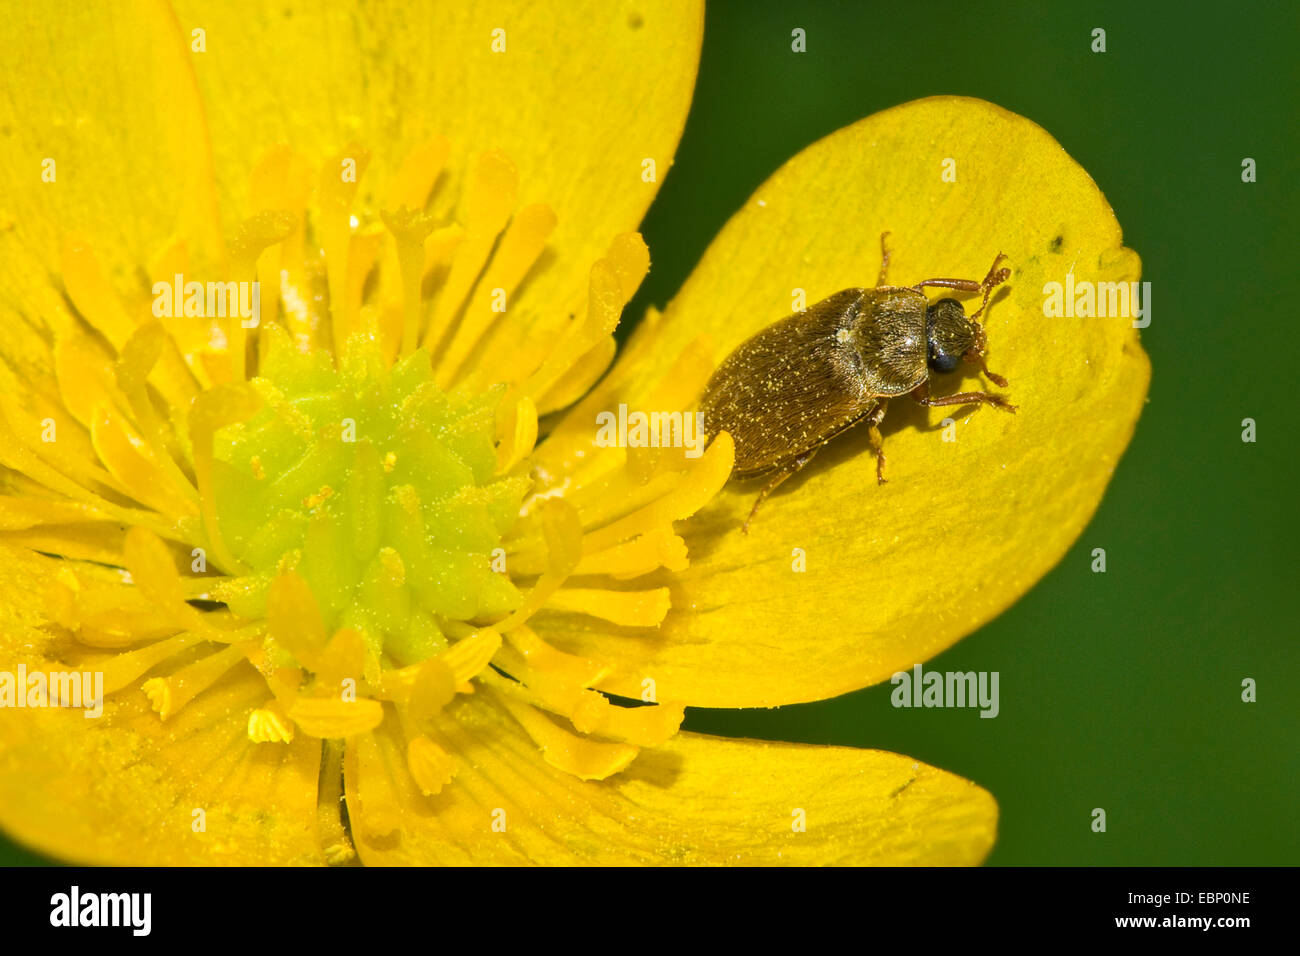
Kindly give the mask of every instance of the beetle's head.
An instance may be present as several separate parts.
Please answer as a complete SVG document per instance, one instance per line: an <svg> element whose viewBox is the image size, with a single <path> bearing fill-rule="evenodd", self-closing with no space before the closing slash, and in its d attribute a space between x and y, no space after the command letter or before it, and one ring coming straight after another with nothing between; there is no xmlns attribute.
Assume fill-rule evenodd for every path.
<svg viewBox="0 0 1300 956"><path fill-rule="evenodd" d="M955 371L963 360L977 364L991 380L1004 388L1007 382L996 374L989 372L983 360L986 343L985 329L975 318L967 316L961 303L953 298L945 298L936 301L927 308L926 325L928 367L935 372L946 373Z"/></svg>
<svg viewBox="0 0 1300 956"><path fill-rule="evenodd" d="M943 298L928 306L926 321L928 366L933 371L945 373L954 371L967 353L977 350L977 343L982 346L982 330L967 317L960 302L951 298Z"/></svg>

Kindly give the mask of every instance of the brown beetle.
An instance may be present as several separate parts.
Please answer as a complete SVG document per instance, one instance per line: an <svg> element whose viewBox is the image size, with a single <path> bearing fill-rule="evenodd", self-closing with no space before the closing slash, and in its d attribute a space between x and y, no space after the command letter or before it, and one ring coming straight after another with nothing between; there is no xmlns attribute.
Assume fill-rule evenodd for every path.
<svg viewBox="0 0 1300 956"><path fill-rule="evenodd" d="M877 457L877 481L883 484L885 459L879 427L890 399L909 392L922 406L988 404L1014 412L1015 407L999 396L983 392L963 392L931 399L928 390L930 372L953 372L962 360L976 364L997 386L1006 387L1006 379L989 371L984 363L985 331L979 321L994 288L1010 277L1010 269L997 267L1004 257L1000 252L983 281L935 278L905 288L884 285L890 255L881 236L882 262L877 287L845 289L764 329L739 346L713 373L701 397L702 426L710 437L727 430L736 445L733 478L773 477L762 489L741 531L745 532L763 500L786 479L807 465L819 449L839 434L859 424L867 425L870 446ZM926 286L984 293L980 309L968 317L959 301L947 297L931 304L922 291Z"/></svg>

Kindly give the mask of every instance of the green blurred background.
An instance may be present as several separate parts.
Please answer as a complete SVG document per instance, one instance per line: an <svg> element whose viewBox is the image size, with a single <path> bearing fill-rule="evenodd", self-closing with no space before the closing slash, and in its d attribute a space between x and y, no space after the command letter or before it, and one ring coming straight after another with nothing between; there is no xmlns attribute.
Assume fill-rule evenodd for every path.
<svg viewBox="0 0 1300 956"><path fill-rule="evenodd" d="M893 750L963 775L993 792L1002 811L992 864L1300 864L1300 732L1294 543L1300 535L1292 383L1300 356L1300 321L1288 284L1296 268L1300 9L1293 4L1065 4L764 3L737 0L710 5L696 97L675 163L643 227L655 265L627 315L667 302L725 221L780 164L820 137L884 108L938 93L986 98L1043 125L1092 176L1110 201L1160 304L1142 338L1154 366L1149 404L1094 521L1058 567L1006 614L925 665L937 671L1000 671L1001 714L989 721L973 710L893 709L888 684L820 703L761 711L690 711L686 728L704 732ZM40 863L41 859L7 843L0 846L0 863ZM1090 572L1093 547L1106 548L1108 573ZM1258 183L1241 183L1241 160L1258 162ZM1241 680L1258 681L1258 703L1241 702ZM1092 808L1107 809L1107 833L1091 832ZM1107 53L1090 52L1093 28L1106 29ZM807 33L807 53L791 53L791 29ZM1241 420L1257 421L1257 443L1241 442Z"/></svg>
<svg viewBox="0 0 1300 956"><path fill-rule="evenodd" d="M892 708L889 683L822 703L762 711L690 711L686 727L697 731L893 750L963 775L991 791L1001 807L999 837L990 864L1300 864L1300 727L1296 541L1300 536L1292 390L1300 351L1300 319L1289 286L1296 272L1300 17L1295 4L1080 4L760 3L735 1L710 5L695 103L673 168L643 227L655 265L634 307L667 302L728 216L787 158L824 135L884 108L936 93L987 98L1042 125L1090 173L1110 202L1152 285L1152 324L1141 335L1154 367L1149 403L1094 520L1058 567L1007 613L930 662L926 670L1000 671L1001 714L981 720L975 710ZM1090 571L1092 548L1107 549L1107 574ZM1107 833L1091 832L1092 808L1107 809ZM1242 158L1256 159L1258 182L1241 183ZM792 28L807 31L807 53L791 53ZM1245 677L1258 682L1258 703L1240 701ZM1090 52L1095 27L1106 29L1107 53ZM1241 421L1257 421L1257 443L1243 444Z"/></svg>

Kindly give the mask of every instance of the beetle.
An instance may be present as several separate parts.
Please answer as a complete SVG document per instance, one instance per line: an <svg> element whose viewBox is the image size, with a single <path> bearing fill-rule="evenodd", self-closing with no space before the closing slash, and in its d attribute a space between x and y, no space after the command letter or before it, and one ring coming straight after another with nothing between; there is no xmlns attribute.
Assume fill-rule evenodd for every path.
<svg viewBox="0 0 1300 956"><path fill-rule="evenodd" d="M930 374L954 372L963 361L975 364L991 382L1005 389L1007 379L990 371L985 364L986 334L980 319L995 288L1010 277L1010 269L997 267L1006 256L999 252L984 280L932 278L904 288L885 285L889 256L885 233L881 235L882 263L876 287L845 289L761 330L734 350L709 378L700 399L701 425L710 439L725 429L735 442L734 479L773 476L760 493L742 529L744 534L762 502L785 480L805 467L821 447L851 428L864 424L877 462L877 483L884 484L885 457L879 428L889 400L908 393L922 406L988 404L1014 413L1015 409L1004 397L982 391L961 392L937 398L929 396ZM984 294L981 308L967 317L961 303L950 297L930 303L923 290L929 287Z"/></svg>

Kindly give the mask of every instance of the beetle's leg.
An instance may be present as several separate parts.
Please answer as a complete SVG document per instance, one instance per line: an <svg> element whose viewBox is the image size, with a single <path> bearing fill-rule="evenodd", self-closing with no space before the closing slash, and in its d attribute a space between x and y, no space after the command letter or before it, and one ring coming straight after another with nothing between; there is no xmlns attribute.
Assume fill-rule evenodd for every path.
<svg viewBox="0 0 1300 956"><path fill-rule="evenodd" d="M964 360L976 365L982 370L983 374L1000 387L1007 388L1008 382L1004 377L989 370L983 356L977 351L968 351L963 356Z"/></svg>
<svg viewBox="0 0 1300 956"><path fill-rule="evenodd" d="M911 394L918 403L924 406L946 406L972 404L988 404L1012 412L1016 412L1016 406L1012 405L1003 397L983 392L962 392L938 398L931 398L928 393L928 383L924 382L912 390Z"/></svg>
<svg viewBox="0 0 1300 956"><path fill-rule="evenodd" d="M925 287L938 287L951 289L959 291L974 292L980 291L980 283L975 280L944 278L933 278L925 280L907 288L913 291L922 292Z"/></svg>
<svg viewBox="0 0 1300 956"><path fill-rule="evenodd" d="M763 501L788 478L802 469L814 456L821 446L818 446L791 461L784 469L776 474L760 491L751 510L742 527L742 533L747 535L749 526Z"/></svg>
<svg viewBox="0 0 1300 956"><path fill-rule="evenodd" d="M988 273L980 285L980 289L983 293L981 308L969 317L972 321L977 321L987 307L993 289L1010 277L1010 270L1006 268L998 269L998 263L1006 256L1000 252L996 257Z"/></svg>
<svg viewBox="0 0 1300 956"><path fill-rule="evenodd" d="M886 275L890 258L890 253L886 243L886 238L890 235L889 230L881 233L880 239L882 260L877 283L877 287L885 287Z"/></svg>
<svg viewBox="0 0 1300 956"><path fill-rule="evenodd" d="M997 265L1006 255L999 253L984 280L980 281L968 279L936 278L924 280L909 288L920 293L927 286L945 288L969 292L983 292L985 306L993 289L1011 276L1009 268L998 269ZM974 319L984 310L982 305L980 310L970 317Z"/></svg>
<svg viewBox="0 0 1300 956"><path fill-rule="evenodd" d="M869 446L877 460L877 472L878 484L887 483L884 476L885 456L883 450L883 440L879 427L885 415L887 404L882 402L864 421L867 426Z"/></svg>

